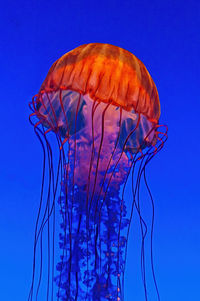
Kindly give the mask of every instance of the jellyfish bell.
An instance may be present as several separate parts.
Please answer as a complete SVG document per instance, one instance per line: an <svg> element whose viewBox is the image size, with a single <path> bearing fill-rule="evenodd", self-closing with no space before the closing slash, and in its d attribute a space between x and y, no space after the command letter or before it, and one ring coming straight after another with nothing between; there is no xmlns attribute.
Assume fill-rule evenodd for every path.
<svg viewBox="0 0 200 301"><path fill-rule="evenodd" d="M151 77L142 62L129 52L121 48L109 44L93 43L80 46L67 53L55 62L50 69L38 93L33 99L30 106L33 112L30 116L31 121L39 138L44 140L47 146L49 157L53 156L51 146L48 140L48 134L54 132L57 138L60 157L58 165L62 179L61 184L61 190L58 201L62 218L60 238L61 260L56 267L59 275L48 277L58 285L57 300L100 300L124 300L123 285L128 237L132 213L127 211L127 207L124 198L124 192L130 171L138 161L142 162L141 169L137 176L140 179L147 163L163 146L167 136L165 131L160 130L159 120L160 114L160 104L157 89ZM34 257L34 274L35 268L37 243L45 224L49 223L51 215L46 210L40 226L36 226ZM141 214L136 201L136 196L139 190L138 181L133 189L132 207L136 207L140 220L142 220ZM34 276L33 277L29 300L34 299ZM52 208L55 208L55 197L57 188L53 187ZM144 280L145 295L147 301L146 285ZM54 263L48 272L54 271ZM49 299L50 283L47 290ZM50 177L55 177L53 172Z"/></svg>

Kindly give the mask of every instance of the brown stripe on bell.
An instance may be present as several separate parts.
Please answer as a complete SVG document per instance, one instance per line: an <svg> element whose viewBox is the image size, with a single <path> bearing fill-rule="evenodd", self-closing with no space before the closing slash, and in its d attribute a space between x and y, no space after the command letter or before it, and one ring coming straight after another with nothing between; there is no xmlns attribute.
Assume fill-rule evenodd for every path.
<svg viewBox="0 0 200 301"><path fill-rule="evenodd" d="M160 106L158 94L156 87L150 75L142 62L130 52L119 47L108 44L94 43L82 45L69 52L64 55L54 63L40 89L40 93L44 90L57 90L61 87L65 87L70 90L78 92L83 95L88 94L93 100L97 100L106 103L112 102L112 104L119 106L128 111L134 110L145 115L148 118L158 121L160 116Z"/></svg>

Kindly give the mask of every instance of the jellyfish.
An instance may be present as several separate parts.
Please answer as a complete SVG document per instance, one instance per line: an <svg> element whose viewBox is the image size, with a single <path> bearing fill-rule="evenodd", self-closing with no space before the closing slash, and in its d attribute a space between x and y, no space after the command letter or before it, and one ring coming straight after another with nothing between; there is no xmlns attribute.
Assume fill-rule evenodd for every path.
<svg viewBox="0 0 200 301"><path fill-rule="evenodd" d="M41 300L77 301L124 301L124 279L128 240L133 211L136 211L139 220L141 232L141 272L144 288L145 300L148 300L146 281L145 258L144 246L147 228L140 206L140 193L141 181L144 180L154 210L153 199L146 178L146 165L163 147L167 137L167 126L159 125L160 111L160 104L157 89L150 75L142 62L128 51L113 45L100 43L93 43L80 46L64 55L52 65L37 95L35 95L30 103L31 114L29 119L42 146L43 152L43 169L40 201L35 229L32 281L28 301L39 300L41 287L45 288L45 294ZM152 272L158 299L160 301L153 265L153 257L151 253ZM131 180L131 191L126 198L125 194L129 177ZM152 214L152 228L154 218Z"/></svg>

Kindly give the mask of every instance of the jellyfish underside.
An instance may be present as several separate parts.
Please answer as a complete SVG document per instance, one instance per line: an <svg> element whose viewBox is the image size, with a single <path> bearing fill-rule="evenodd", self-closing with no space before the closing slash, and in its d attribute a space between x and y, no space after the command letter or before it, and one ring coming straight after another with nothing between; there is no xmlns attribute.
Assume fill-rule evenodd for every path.
<svg viewBox="0 0 200 301"><path fill-rule="evenodd" d="M145 155L147 160L154 155L153 147L157 140L155 124L144 115L133 110L127 111L119 106L92 99L88 94L84 95L68 89L41 93L34 103L34 110L39 121L36 128L42 127L41 133L46 140L48 131L54 132L58 138L63 165L62 174L61 190L58 202L62 218L60 238L61 260L56 266L57 274L54 280L58 287L57 300L66 301L84 300L91 301L104 301L108 300L117 301L124 300L124 276L128 236L132 214L127 214L127 207L124 198L124 191L129 173L135 164L140 161L145 166Z"/></svg>

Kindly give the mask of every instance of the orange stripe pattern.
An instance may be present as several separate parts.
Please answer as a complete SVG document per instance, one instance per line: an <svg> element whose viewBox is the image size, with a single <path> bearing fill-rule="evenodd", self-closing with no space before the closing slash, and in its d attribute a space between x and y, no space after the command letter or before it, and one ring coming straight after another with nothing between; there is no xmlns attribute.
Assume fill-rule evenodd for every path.
<svg viewBox="0 0 200 301"><path fill-rule="evenodd" d="M93 99L107 103L111 102L114 105L119 106L128 111L134 110L137 113L143 114L148 118L158 121L160 116L160 105L158 93L155 85L150 75L142 62L127 50L109 44L95 43L82 45L67 53L55 62L50 69L47 76L40 89L39 94L44 92L57 90L66 88L81 93L82 95L87 94Z"/></svg>

